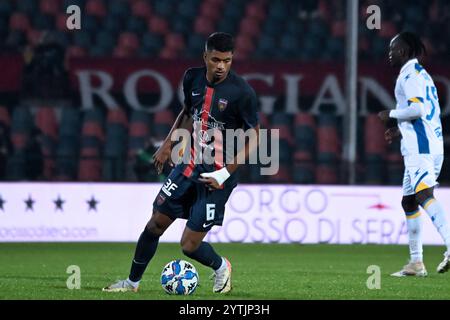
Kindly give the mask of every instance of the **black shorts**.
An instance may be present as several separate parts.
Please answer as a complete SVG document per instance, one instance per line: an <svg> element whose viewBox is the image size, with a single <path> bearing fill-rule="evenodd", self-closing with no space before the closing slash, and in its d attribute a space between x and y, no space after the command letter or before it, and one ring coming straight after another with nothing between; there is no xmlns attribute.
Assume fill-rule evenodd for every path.
<svg viewBox="0 0 450 320"><path fill-rule="evenodd" d="M236 184L224 182L224 188L212 191L207 188L205 184L189 179L182 174L181 170L176 167L172 171L164 183L153 204L153 209L174 219L180 218L188 220L186 225L193 231L202 232L208 231L215 225L222 225L224 217L225 205L230 195Z"/></svg>

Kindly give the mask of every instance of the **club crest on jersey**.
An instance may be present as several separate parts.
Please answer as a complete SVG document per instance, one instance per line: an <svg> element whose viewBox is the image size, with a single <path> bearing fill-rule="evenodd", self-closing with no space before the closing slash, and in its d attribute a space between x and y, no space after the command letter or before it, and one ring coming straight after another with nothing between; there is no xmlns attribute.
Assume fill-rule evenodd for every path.
<svg viewBox="0 0 450 320"><path fill-rule="evenodd" d="M219 99L218 103L218 107L221 112L227 107L228 101L225 99Z"/></svg>

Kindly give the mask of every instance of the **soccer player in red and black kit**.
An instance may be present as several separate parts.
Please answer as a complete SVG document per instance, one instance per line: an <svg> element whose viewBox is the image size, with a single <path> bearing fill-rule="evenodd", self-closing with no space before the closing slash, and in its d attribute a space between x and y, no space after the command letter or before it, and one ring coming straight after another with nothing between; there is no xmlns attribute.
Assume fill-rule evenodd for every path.
<svg viewBox="0 0 450 320"><path fill-rule="evenodd" d="M184 106L164 143L155 154L154 159L159 173L172 154L172 134L178 129L192 129L192 142L202 150L213 146L214 160L207 163L199 161L194 147L191 148L189 160L175 166L153 203L153 214L139 238L128 279L118 281L102 290L112 292L137 291L139 283L146 268L156 251L160 237L176 218L188 219L181 240L183 254L216 271L213 292L225 293L231 290L231 264L227 259L217 254L211 245L203 240L210 229L215 225L222 225L226 203L232 191L237 184L235 172L239 165L238 159L246 159L257 147L259 136L259 129L257 109L257 99L254 91L246 81L231 70L234 46L234 41L231 35L218 32L209 36L206 42L204 56L205 67L187 69L183 78ZM240 129L247 134L249 130L254 130L255 142L247 141L242 149L231 148L235 154L230 155L230 148L226 147L225 131ZM219 130L221 138L212 138L209 129ZM224 163L223 159L233 159Z"/></svg>

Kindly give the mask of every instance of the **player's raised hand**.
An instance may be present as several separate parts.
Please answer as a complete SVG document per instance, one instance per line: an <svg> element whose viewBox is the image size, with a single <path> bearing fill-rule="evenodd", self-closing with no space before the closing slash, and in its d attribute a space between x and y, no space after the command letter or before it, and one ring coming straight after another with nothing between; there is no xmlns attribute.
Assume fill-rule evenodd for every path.
<svg viewBox="0 0 450 320"><path fill-rule="evenodd" d="M169 160L169 161L172 166L172 162L170 161L171 151L171 144L169 143L163 143L158 149L153 156L154 164L156 168L158 174L161 174L165 163Z"/></svg>

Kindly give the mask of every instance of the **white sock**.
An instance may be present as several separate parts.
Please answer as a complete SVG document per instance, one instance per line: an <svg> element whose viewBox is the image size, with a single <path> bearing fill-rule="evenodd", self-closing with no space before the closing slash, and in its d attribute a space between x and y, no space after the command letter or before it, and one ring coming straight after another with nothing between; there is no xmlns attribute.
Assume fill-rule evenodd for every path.
<svg viewBox="0 0 450 320"><path fill-rule="evenodd" d="M220 267L218 267L220 268L216 270L216 272L220 272L227 268L227 264L225 259L222 257L222 263Z"/></svg>
<svg viewBox="0 0 450 320"><path fill-rule="evenodd" d="M409 241L409 245L411 262L423 262L423 249L421 235L421 222L420 211L418 210L415 212L407 214L407 224Z"/></svg>
<svg viewBox="0 0 450 320"><path fill-rule="evenodd" d="M128 278L127 277L127 282L135 288L139 286L140 281L135 281L137 282L132 281Z"/></svg>
<svg viewBox="0 0 450 320"><path fill-rule="evenodd" d="M430 217L435 227L441 236L447 248L447 252L450 252L450 229L448 224L446 220L445 213L440 203L434 198L430 198L430 199L426 201L423 207Z"/></svg>

